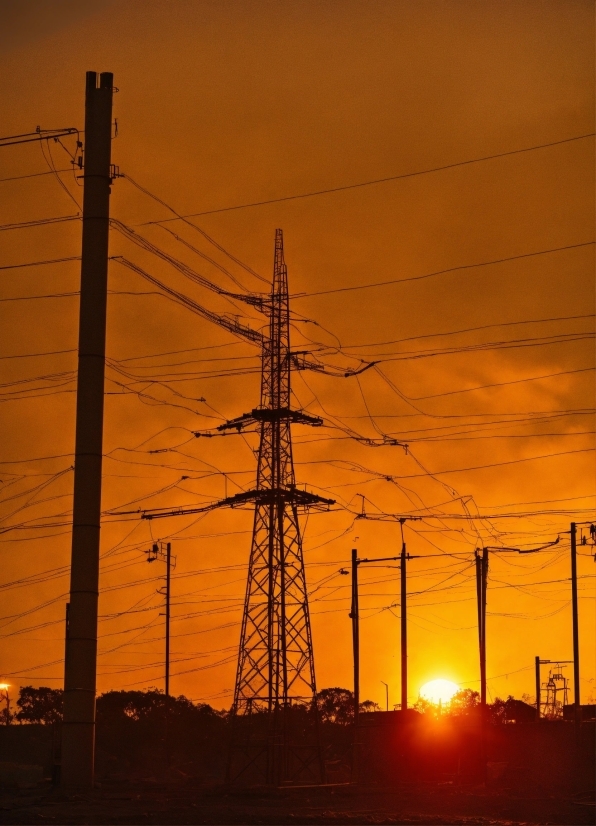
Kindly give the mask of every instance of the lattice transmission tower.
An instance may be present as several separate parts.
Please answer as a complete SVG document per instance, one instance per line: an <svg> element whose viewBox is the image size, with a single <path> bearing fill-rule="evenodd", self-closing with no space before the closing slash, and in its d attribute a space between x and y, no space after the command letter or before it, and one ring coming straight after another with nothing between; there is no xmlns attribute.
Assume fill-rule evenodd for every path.
<svg viewBox="0 0 596 826"><path fill-rule="evenodd" d="M232 713L235 723L227 777L232 782L242 777L271 783L324 781L324 770L318 728L315 672L299 513L308 509L327 509L336 502L296 487L292 450L291 424L322 425L322 419L291 408L291 369L321 369L319 365L290 350L290 303L281 229L276 230L273 282L270 296L232 296L255 306L268 317L268 331L264 335L226 316L220 316L193 302L193 307L207 319L262 347L261 399L258 407L217 427L217 431L240 432L249 427L256 428L260 436L255 488L202 507L142 511L143 518L150 519L203 512L222 507L239 507L254 503L254 520Z"/></svg>
<svg viewBox="0 0 596 826"><path fill-rule="evenodd" d="M323 421L291 407L291 373L293 357L290 347L290 317L287 269L284 259L282 230L276 230L274 272L269 311L269 335L263 339L260 407L220 426L220 431L257 424L260 432L256 487L249 495L255 505L251 548L232 713L242 716L268 712L268 730L260 746L266 757L266 774L269 782L289 781L315 759L319 763L320 754L296 756L297 743L292 742L290 716L297 706L309 706L316 717L314 702L316 687L312 640L299 514L300 509L328 506L334 502L296 487L290 426L295 422L319 427ZM260 751L252 733L251 748ZM320 744L314 743L315 752L320 750ZM316 774L322 774L318 765Z"/></svg>

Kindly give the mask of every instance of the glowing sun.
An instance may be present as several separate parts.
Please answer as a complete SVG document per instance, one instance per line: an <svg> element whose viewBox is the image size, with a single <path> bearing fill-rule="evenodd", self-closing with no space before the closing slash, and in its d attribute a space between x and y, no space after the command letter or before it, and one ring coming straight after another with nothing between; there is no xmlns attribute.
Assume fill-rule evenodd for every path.
<svg viewBox="0 0 596 826"><path fill-rule="evenodd" d="M459 690L459 686L451 681L443 679L435 679L424 684L420 690L420 696L424 699L434 704L440 704L448 703Z"/></svg>

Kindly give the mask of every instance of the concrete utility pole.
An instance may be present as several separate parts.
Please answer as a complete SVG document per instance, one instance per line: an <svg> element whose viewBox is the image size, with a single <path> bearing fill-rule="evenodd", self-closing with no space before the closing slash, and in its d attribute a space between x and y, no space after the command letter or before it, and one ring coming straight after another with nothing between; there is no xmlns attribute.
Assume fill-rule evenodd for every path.
<svg viewBox="0 0 596 826"><path fill-rule="evenodd" d="M580 690L579 636L577 574L576 528L576 523L571 523L570 529L571 541L571 569L572 591L572 611L573 633L573 662L574 684L574 721L576 729L576 735L579 736L581 721Z"/></svg>
<svg viewBox="0 0 596 826"><path fill-rule="evenodd" d="M70 594L65 664L61 783L65 787L89 788L93 786L95 719L100 527L104 394L108 251L113 73L101 73L97 87L97 73L87 71L86 79L83 217L81 280L73 519Z"/></svg>

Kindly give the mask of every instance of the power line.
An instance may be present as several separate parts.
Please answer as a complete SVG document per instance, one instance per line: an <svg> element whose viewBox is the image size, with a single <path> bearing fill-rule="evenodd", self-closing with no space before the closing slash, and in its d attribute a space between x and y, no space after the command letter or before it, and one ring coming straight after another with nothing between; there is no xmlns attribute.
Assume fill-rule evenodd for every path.
<svg viewBox="0 0 596 826"><path fill-rule="evenodd" d="M517 260L573 249L581 248L594 245L595 241L589 241L542 250L471 264L458 266L430 273L399 279L395 279L369 284L350 286L314 292L293 294L292 298L296 299L329 294L373 288L421 280L468 269L472 269Z"/></svg>
<svg viewBox="0 0 596 826"><path fill-rule="evenodd" d="M243 295L229 292L195 271L190 267L172 256L126 225L122 222L115 219L110 219L110 228L120 233L130 241L145 250L164 260L192 281L218 294L234 300L241 301L262 309L263 297L252 294ZM239 282L233 279L242 289L247 290ZM225 270L224 272L234 278Z"/></svg>
<svg viewBox="0 0 596 826"><path fill-rule="evenodd" d="M445 336L459 335L471 332L476 332L489 329L512 326L518 326L532 324L551 323L553 322L579 320L595 317L596 313L589 313L579 315L556 317L550 317L539 319L529 319L517 321L490 324L456 330L405 337L400 339L390 340L379 342L372 342L347 345L341 345L341 351L346 350L370 347L380 347L428 338L447 337ZM335 348L328 348L332 350Z"/></svg>
<svg viewBox="0 0 596 826"><path fill-rule="evenodd" d="M7 270L19 268L23 268L46 265L56 264L73 261L80 261L82 256L71 256L69 257L43 260L24 263L11 265L6 265L0 266L0 270Z"/></svg>
<svg viewBox="0 0 596 826"><path fill-rule="evenodd" d="M4 298L0 298L0 302L4 302L25 301L47 299L72 297L81 295L79 291L73 291L69 292L27 296L21 296Z"/></svg>
<svg viewBox="0 0 596 826"><path fill-rule="evenodd" d="M58 173L70 172L73 168L64 168L66 169L49 170L47 171L22 175L3 178L0 178L0 183L5 182L20 180L37 177L49 175L53 175L57 172Z"/></svg>
<svg viewBox="0 0 596 826"><path fill-rule="evenodd" d="M217 249L256 278L266 283L268 282L260 275L239 259L232 254L199 227L188 220L162 199L152 193L138 183L128 175L122 176L135 187L146 195L162 205L177 217L169 220L182 220L190 226ZM148 225L154 223L164 223L162 222L146 222L141 225Z"/></svg>
<svg viewBox="0 0 596 826"><path fill-rule="evenodd" d="M11 359L25 358L42 357L59 354L73 353L78 351L75 349L67 349L69 350L49 351L38 353L7 355L0 356L0 360Z"/></svg>
<svg viewBox="0 0 596 826"><path fill-rule="evenodd" d="M80 215L76 215L64 216L60 216L15 223L0 225L0 231L5 231L30 228L40 226L59 223L70 222L76 220L80 220Z"/></svg>
<svg viewBox="0 0 596 826"><path fill-rule="evenodd" d="M159 224L187 218L196 217L230 211L307 198L365 187L438 172L523 153L556 146L593 137L595 133L588 133L583 135L543 144L462 161L423 170L375 179L363 182L282 197L198 212L159 221L145 222Z"/></svg>
<svg viewBox="0 0 596 826"><path fill-rule="evenodd" d="M571 370L563 371L531 377L490 384L457 390L444 392L425 396L413 397L407 397L414 401L424 400L475 391L489 388L505 386L556 377L586 372L595 372L595 367L581 368Z"/></svg>

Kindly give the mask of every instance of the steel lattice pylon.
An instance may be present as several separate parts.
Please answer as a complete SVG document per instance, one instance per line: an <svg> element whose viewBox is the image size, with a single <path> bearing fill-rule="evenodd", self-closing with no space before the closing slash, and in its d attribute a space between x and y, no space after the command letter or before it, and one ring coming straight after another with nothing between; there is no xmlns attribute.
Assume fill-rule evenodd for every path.
<svg viewBox="0 0 596 826"><path fill-rule="evenodd" d="M284 260L282 230L276 230L273 284L270 297L252 296L249 301L269 317L269 331L265 335L201 308L201 313L214 322L263 347L260 406L217 427L217 431L242 431L245 427L256 425L260 433L256 487L206 506L142 512L145 519L204 512L221 507L241 507L254 502L254 521L232 714L237 723L255 722L254 726L236 725L227 776L232 782L252 767L252 778L260 774L269 783L323 780L324 771L318 734L318 717L313 650L298 510L327 508L335 502L296 487L292 455L291 424L323 425L321 419L291 408L291 369L320 369L290 350L290 316L287 270ZM234 746L241 755L240 764L232 767Z"/></svg>
<svg viewBox="0 0 596 826"><path fill-rule="evenodd" d="M257 409L223 425L220 429L241 428L248 423L258 423L260 434L256 487L250 496L255 502L253 531L232 712L236 717L268 712L267 774L269 783L290 780L293 773L288 718L289 710L301 704L312 709L316 688L312 640L299 518L299 508L327 506L333 502L296 488L292 451L291 423L321 425L321 420L291 408L290 399L292 355L290 349L290 324L287 268L284 259L282 230L276 230L274 272L269 308L269 335L263 339L261 401ZM304 768L305 759L299 761Z"/></svg>

